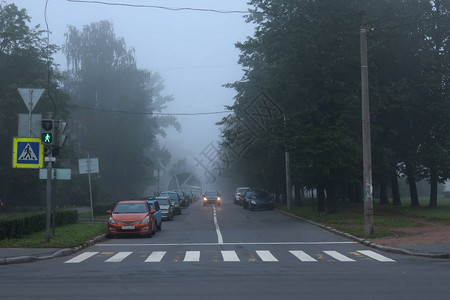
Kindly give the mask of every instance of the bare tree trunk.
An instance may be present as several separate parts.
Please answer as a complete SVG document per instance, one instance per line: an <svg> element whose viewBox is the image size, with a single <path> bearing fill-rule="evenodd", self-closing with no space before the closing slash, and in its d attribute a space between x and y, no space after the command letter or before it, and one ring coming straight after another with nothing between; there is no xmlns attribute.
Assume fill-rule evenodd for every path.
<svg viewBox="0 0 450 300"><path fill-rule="evenodd" d="M385 205L389 204L389 201L387 191L387 183L381 183L380 186L380 205Z"/></svg>
<svg viewBox="0 0 450 300"><path fill-rule="evenodd" d="M331 214L336 212L336 208L335 204L336 200L335 190L333 182L332 183L331 181L327 183L326 190L327 194L326 201L327 213Z"/></svg>
<svg viewBox="0 0 450 300"><path fill-rule="evenodd" d="M318 212L324 212L325 210L325 191L323 185L320 185L317 189L318 207Z"/></svg>
<svg viewBox="0 0 450 300"><path fill-rule="evenodd" d="M430 171L430 186L431 190L430 193L430 198L429 207L437 207L437 194L438 182L438 178L437 173L435 168L432 168Z"/></svg>
<svg viewBox="0 0 450 300"><path fill-rule="evenodd" d="M390 173L391 180L391 184L393 201L393 205L397 206L401 205L401 201L399 189L398 178L397 172L394 166L394 171Z"/></svg>
<svg viewBox="0 0 450 300"><path fill-rule="evenodd" d="M414 167L409 163L407 163L406 168L407 175L407 179L409 186L411 202L411 206L419 206L419 202L418 197L417 188L416 184Z"/></svg>
<svg viewBox="0 0 450 300"><path fill-rule="evenodd" d="M300 184L298 183L294 185L295 193L295 205L299 207L303 206L302 205L302 198Z"/></svg>

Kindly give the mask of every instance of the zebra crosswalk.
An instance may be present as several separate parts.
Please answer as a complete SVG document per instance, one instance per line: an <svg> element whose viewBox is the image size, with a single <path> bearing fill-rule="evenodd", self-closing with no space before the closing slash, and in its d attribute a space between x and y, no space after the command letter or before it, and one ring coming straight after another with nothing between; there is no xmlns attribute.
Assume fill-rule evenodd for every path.
<svg viewBox="0 0 450 300"><path fill-rule="evenodd" d="M331 250L313 254L308 254L301 250L289 250L290 255L287 256L301 262L317 262L322 261L355 262L362 259L370 260L380 262L396 262L394 260L371 250L359 250L352 252L347 252L343 253ZM76 264L84 262L95 257L103 258L105 263L119 263L133 256L134 252L130 251L116 252L118 253L110 252L105 253L103 252L96 251L92 252L84 252L64 262L68 264ZM287 260L286 256L280 253L274 254L268 250L254 250L255 255L250 256L258 258L262 262L270 262L277 263L282 259ZM246 260L246 256L242 253L238 254L235 250L222 250L218 252L223 262L240 262ZM145 258L144 263L159 263L165 260L170 261L170 257L166 259L168 251L153 251L144 255ZM202 257L202 251L186 251L181 254L182 259L174 260L190 263L200 262ZM248 259L248 261L258 261L258 259ZM279 255L278 259L276 255Z"/></svg>

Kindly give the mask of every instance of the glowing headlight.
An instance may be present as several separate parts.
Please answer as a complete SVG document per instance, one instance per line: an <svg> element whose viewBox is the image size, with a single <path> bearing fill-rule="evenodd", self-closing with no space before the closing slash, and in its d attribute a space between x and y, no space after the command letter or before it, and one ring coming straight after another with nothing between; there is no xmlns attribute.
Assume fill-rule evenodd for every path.
<svg viewBox="0 0 450 300"><path fill-rule="evenodd" d="M217 201L220 201L221 200L219 196L217 199Z"/></svg>
<svg viewBox="0 0 450 300"><path fill-rule="evenodd" d="M116 225L116 223L110 216L108 223L114 225Z"/></svg>
<svg viewBox="0 0 450 300"><path fill-rule="evenodd" d="M251 202L251 204L256 205L256 203L253 199Z"/></svg>
<svg viewBox="0 0 450 300"><path fill-rule="evenodd" d="M142 222L141 220L141 224L148 223L149 223L149 216L147 216Z"/></svg>
<svg viewBox="0 0 450 300"><path fill-rule="evenodd" d="M207 201L207 198L205 197L204 196L203 201Z"/></svg>

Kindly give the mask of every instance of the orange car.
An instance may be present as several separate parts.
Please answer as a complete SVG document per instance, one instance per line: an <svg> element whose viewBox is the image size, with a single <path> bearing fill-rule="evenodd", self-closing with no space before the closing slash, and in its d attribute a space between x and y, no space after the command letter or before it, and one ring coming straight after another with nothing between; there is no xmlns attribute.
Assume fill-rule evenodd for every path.
<svg viewBox="0 0 450 300"><path fill-rule="evenodd" d="M148 203L144 200L130 200L128 201L122 201L118 202L112 211L108 209L107 213L111 214L108 223L108 234L110 237L120 235L132 234L145 235L151 238L156 232L156 224L154 214L156 210L150 210Z"/></svg>

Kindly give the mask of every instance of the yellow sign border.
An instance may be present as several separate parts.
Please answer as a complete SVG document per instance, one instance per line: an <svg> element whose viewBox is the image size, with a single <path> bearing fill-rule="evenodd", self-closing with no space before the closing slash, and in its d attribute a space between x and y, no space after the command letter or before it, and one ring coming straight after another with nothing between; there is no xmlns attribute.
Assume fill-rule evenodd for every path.
<svg viewBox="0 0 450 300"><path fill-rule="evenodd" d="M40 138L28 138L14 137L13 140L13 151L12 162L13 168L21 168L34 169L38 169L43 168L44 162L44 147L42 143ZM17 163L17 156L21 154L17 154L18 148L18 142L39 142L39 153L38 158L39 156L38 163L36 164L25 164Z"/></svg>

